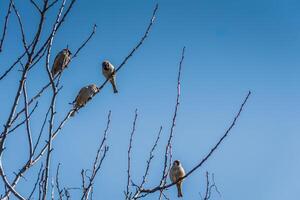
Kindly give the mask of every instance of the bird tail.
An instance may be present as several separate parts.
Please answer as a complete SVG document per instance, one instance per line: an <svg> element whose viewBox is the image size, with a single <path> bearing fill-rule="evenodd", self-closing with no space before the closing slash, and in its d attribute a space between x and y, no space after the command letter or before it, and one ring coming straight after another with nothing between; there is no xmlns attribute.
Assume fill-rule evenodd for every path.
<svg viewBox="0 0 300 200"><path fill-rule="evenodd" d="M183 185L181 183L177 183L178 197L180 197L178 198L183 197L182 190L181 186Z"/></svg>
<svg viewBox="0 0 300 200"><path fill-rule="evenodd" d="M77 111L73 110L70 115L71 117L75 117L74 116L76 112Z"/></svg>
<svg viewBox="0 0 300 200"><path fill-rule="evenodd" d="M56 75L57 71L53 68L51 71L52 77L54 77Z"/></svg>
<svg viewBox="0 0 300 200"><path fill-rule="evenodd" d="M75 115L77 111L76 107L75 106L71 112L70 116L73 117L75 116L73 115Z"/></svg>
<svg viewBox="0 0 300 200"><path fill-rule="evenodd" d="M113 79L112 77L111 82L113 89L114 93L118 93L117 86L116 88L116 83L114 77Z"/></svg>

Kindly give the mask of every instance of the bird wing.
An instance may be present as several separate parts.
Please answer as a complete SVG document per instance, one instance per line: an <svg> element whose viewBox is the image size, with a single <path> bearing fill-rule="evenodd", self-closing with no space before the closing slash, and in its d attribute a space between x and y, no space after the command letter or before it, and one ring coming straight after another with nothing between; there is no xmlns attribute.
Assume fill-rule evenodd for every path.
<svg viewBox="0 0 300 200"><path fill-rule="evenodd" d="M68 64L70 60L70 55L69 57L68 53L64 52L66 53L63 53L63 56L62 65L64 69Z"/></svg>
<svg viewBox="0 0 300 200"><path fill-rule="evenodd" d="M175 171L177 171L173 168L175 167L172 167L169 173L169 175L171 182L176 182L177 180L176 181L176 176Z"/></svg>
<svg viewBox="0 0 300 200"><path fill-rule="evenodd" d="M75 99L74 103L78 103L78 102L83 95L85 88L84 86L83 88L81 88Z"/></svg>
<svg viewBox="0 0 300 200"><path fill-rule="evenodd" d="M116 71L114 67L111 73L112 76L115 76L116 75Z"/></svg>
<svg viewBox="0 0 300 200"><path fill-rule="evenodd" d="M185 175L185 171L183 167L181 167L180 173L180 177L186 176Z"/></svg>
<svg viewBox="0 0 300 200"><path fill-rule="evenodd" d="M60 52L60 54L59 52L55 58L53 66L52 71L57 71L61 70L62 65L63 61L63 52Z"/></svg>

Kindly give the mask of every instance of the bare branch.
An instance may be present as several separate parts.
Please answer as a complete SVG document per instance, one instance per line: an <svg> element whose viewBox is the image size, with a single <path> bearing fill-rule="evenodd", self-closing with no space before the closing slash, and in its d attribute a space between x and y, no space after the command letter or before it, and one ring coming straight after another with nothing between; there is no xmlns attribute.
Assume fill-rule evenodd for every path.
<svg viewBox="0 0 300 200"><path fill-rule="evenodd" d="M25 66L22 73L16 95L15 96L15 100L14 98L13 104L3 131L1 134L1 137L2 139L0 143L0 160L3 151L2 151L6 137L10 127L11 127L13 118L16 111L17 106L19 102L20 97L27 73L32 61L32 56L34 52L36 45L36 43L33 43L32 47L32 51L29 55L28 53L28 58ZM38 32L36 35L36 36L38 39L41 31L40 29L43 27L41 27L44 22L44 17L42 17L40 21ZM16 12L17 13L14 3L12 6ZM47 4L47 2L45 2L45 5L44 8Z"/></svg>
<svg viewBox="0 0 300 200"><path fill-rule="evenodd" d="M54 200L55 196L54 195L55 186L54 185L54 180L52 177L51 184L51 200Z"/></svg>
<svg viewBox="0 0 300 200"><path fill-rule="evenodd" d="M67 199L68 200L72 197L71 196L69 192L69 189L68 188L64 188L64 192Z"/></svg>
<svg viewBox="0 0 300 200"><path fill-rule="evenodd" d="M39 12L41 15L42 11L39 7L34 0L30 0L30 1L33 5Z"/></svg>
<svg viewBox="0 0 300 200"><path fill-rule="evenodd" d="M125 195L126 200L129 199L127 200L131 199L130 187L131 179L131 171L130 173L131 167L131 154L133 138L136 128L136 123L138 115L137 112L137 108L135 111L134 122L133 120L132 130L130 136L129 145L127 155L127 183Z"/></svg>
<svg viewBox="0 0 300 200"><path fill-rule="evenodd" d="M23 87L24 104L25 106L25 114L26 130L28 139L29 149L29 160L31 160L33 155L33 149L32 140L32 136L30 126L29 116L28 109L27 95L26 82L25 80Z"/></svg>
<svg viewBox="0 0 300 200"><path fill-rule="evenodd" d="M59 199L62 200L63 200L63 189L60 189L59 178L59 173L60 165L62 164L59 163L57 167L56 174L56 180L55 178L56 182L56 186L58 193Z"/></svg>
<svg viewBox="0 0 300 200"><path fill-rule="evenodd" d="M9 72L17 65L26 54L26 51L24 51L24 53L18 57L16 61L0 76L0 81L5 77L6 77Z"/></svg>
<svg viewBox="0 0 300 200"><path fill-rule="evenodd" d="M37 58L39 54L37 53L34 57L34 55L36 48L37 45L40 38L43 26L45 22L45 17L47 9L46 9L48 5L48 0L47 0L45 1L44 2L44 3L42 11L40 15L40 19L37 30L35 34L34 38L31 43L31 51L29 55L30 59L29 59L31 64L32 62L35 58L36 56Z"/></svg>
<svg viewBox="0 0 300 200"><path fill-rule="evenodd" d="M156 4L156 5L153 12L150 22L143 36L140 40L138 44L133 48L129 54L130 55L127 55L121 64L116 68L116 72L118 72L126 63L133 55L139 48L143 43L148 36L148 35L150 32L151 28L154 23L156 16L156 15L158 8L158 4ZM108 81L108 79L99 87L99 91L103 88Z"/></svg>
<svg viewBox="0 0 300 200"><path fill-rule="evenodd" d="M86 196L86 189L85 184L86 186L85 175L85 170L83 169L82 168L81 173L82 184L83 198Z"/></svg>
<svg viewBox="0 0 300 200"><path fill-rule="evenodd" d="M49 108L45 116L43 123L41 127L40 132L39 134L36 142L33 149L33 155L35 153L38 145L40 141L41 136L43 132L44 128L46 124L47 119L50 112L50 108Z"/></svg>
<svg viewBox="0 0 300 200"><path fill-rule="evenodd" d="M83 49L86 45L96 32L97 25L95 24L94 23L93 29L91 33L88 37L83 43L75 52L74 56L72 56L72 59L76 57L77 57L78 53L82 50L82 47Z"/></svg>
<svg viewBox="0 0 300 200"><path fill-rule="evenodd" d="M224 134L219 140L205 157L193 168L183 177L179 179L177 180L179 181L160 187L162 186L158 186L152 189L145 189L141 192L146 193L152 193L166 189L174 185L181 180L186 178L203 165L211 156L218 148L223 141L229 134L233 127L235 126L236 122L240 115L247 101L251 94L251 91L249 91L240 107L238 112L234 118L233 122L231 124Z"/></svg>
<svg viewBox="0 0 300 200"><path fill-rule="evenodd" d="M107 123L106 127L104 131L104 134L97 151L95 160L94 161L93 166L92 173L90 177L88 177L89 181L87 185L86 187L85 184L86 186L85 179L84 169L81 174L82 176L82 182L83 194L81 198L81 200L85 199L87 200L89 195L92 191L94 180L97 174L101 167L103 161L105 157L108 150L108 147L105 143L107 139L108 131L110 125L111 119L111 112L110 110L107 119ZM102 151L103 153L104 154L100 155Z"/></svg>
<svg viewBox="0 0 300 200"><path fill-rule="evenodd" d="M2 164L2 162L0 159L0 175L5 185L11 193L12 192L15 196L15 197L19 199L20 200L25 200L25 198L18 193L12 186L7 179L7 177L5 173L4 172Z"/></svg>
<svg viewBox="0 0 300 200"><path fill-rule="evenodd" d="M143 188L143 186L146 182L146 180L150 167L151 162L154 157L154 152L158 144L158 142L160 138L162 132L162 128L161 126L155 142L151 150L149 155L149 159L147 160L147 164L144 176L143 177L142 184L141 182L140 188Z"/></svg>
<svg viewBox="0 0 300 200"><path fill-rule="evenodd" d="M169 171L171 167L172 159L172 140L174 132L176 121L178 109L180 102L179 103L180 95L180 84L181 76L182 64L184 59L185 53L185 46L182 50L181 58L180 60L178 73L177 82L177 94L175 108L173 116L172 123L169 136L167 143L165 152L165 156L163 172L162 177L160 183L160 185L164 186L166 183L167 176ZM160 198L162 194L162 190L160 193Z"/></svg>
<svg viewBox="0 0 300 200"><path fill-rule="evenodd" d="M36 109L38 107L38 103L37 101L34 107L30 113L29 113L28 117L27 117L13 128L10 130L9 130L7 134L8 134L15 131L15 130L21 126L28 120L29 120L33 113Z"/></svg>
<svg viewBox="0 0 300 200"><path fill-rule="evenodd" d="M4 142L8 131L12 124L12 120L16 120L18 118L14 118L14 116L25 80L27 73L31 67L32 63L37 62L44 56L40 52L45 52L45 48L50 49L50 46L47 46L53 38L60 25L61 25L64 19L68 14L76 0L72 0L67 10L61 19L56 21L54 26L54 30L41 48L36 53L36 47L39 41L45 21L45 15L48 8L49 10L49 3L48 5L49 0L45 0L44 3L40 17L40 19L37 30L34 36L33 40L29 46L32 50L30 52L26 51L28 58L21 77L19 87L13 103L12 108L3 131L1 135L0 156L1 156L4 145ZM8 192L5 195L5 197L8 197L11 191L15 194L13 190L22 174L35 164L34 159L33 162L28 161L16 176L10 187ZM46 169L43 174L43 177L40 182L41 184L46 185L48 176L47 173L48 173ZM54 104L51 103L52 107L50 120L54 114ZM13 66L6 71L3 77L7 75L7 74L13 67ZM49 137L51 141L52 138L52 133L50 130ZM48 142L47 146L48 151L52 148L48 148L50 146L51 146ZM18 19L19 17L20 24L22 24L17 12L15 8ZM24 32L21 27L21 32L24 33ZM25 44L25 40L24 38L23 43ZM25 108L21 111L24 112ZM56 98L52 98L52 101ZM20 60L24 57L22 56ZM50 84L53 86L55 84ZM25 39L25 33L24 36ZM42 186L41 185L40 190ZM53 79L52 82L53 83Z"/></svg>
<svg viewBox="0 0 300 200"><path fill-rule="evenodd" d="M58 0L54 0L52 3L47 6L46 10L48 10L58 2Z"/></svg>
<svg viewBox="0 0 300 200"><path fill-rule="evenodd" d="M15 5L12 0L11 0L13 9L17 17L21 33L23 46L25 51L29 57L28 45L27 45L25 33L23 25L20 14L19 13Z"/></svg>
<svg viewBox="0 0 300 200"><path fill-rule="evenodd" d="M49 46L50 45L47 45L44 50L35 60L32 64L29 69L30 70L37 64L39 63L42 58L43 58L46 53Z"/></svg>
<svg viewBox="0 0 300 200"><path fill-rule="evenodd" d="M214 174L212 174L212 183L210 183L209 173L207 171L206 173L206 183L205 196L201 199L204 200L209 200L211 197L212 189L216 189L215 190L220 196L220 193L215 183L214 178Z"/></svg>
<svg viewBox="0 0 300 200"><path fill-rule="evenodd" d="M12 0L10 0L9 7L8 5L7 13L5 17L5 20L3 29L2 36L0 40L0 54L2 51L2 49L6 34L7 30L7 26L10 14L11 14L12 2L13 4Z"/></svg>
<svg viewBox="0 0 300 200"><path fill-rule="evenodd" d="M41 177L41 174L43 170L43 165L42 163L38 173L37 179L31 192L28 198L26 199L30 200L32 197L36 189L38 184Z"/></svg>
<svg viewBox="0 0 300 200"><path fill-rule="evenodd" d="M35 38L32 43L32 49L23 73L22 76L18 92L13 105L12 111L10 115L4 130L2 134L4 136L2 139L0 149L0 156L2 151L4 143L5 138L7 134L8 129L11 125L12 124L12 120L16 120L18 115L25 111L25 108L20 112L17 114L16 118L13 119L14 114L21 92L20 88L24 87L23 86L24 80L25 77L31 62L33 59L31 58L33 54L39 38L44 21L44 17L48 3L48 1L45 1L43 10L41 14L41 18ZM53 38L59 26L62 22L65 16L66 17L75 1L76 0L73 0L68 8L67 12L64 14L63 18L59 21L63 9L65 4L64 0L62 4L58 13L56 22L53 27L53 29L51 35L47 41L47 42L54 39ZM13 187L17 184L19 179L25 171L27 171L30 167L36 163L38 159L35 159L30 163L26 163L15 178L12 184ZM47 145L43 148L42 153L38 154L38 158L45 152L48 146L48 142ZM5 196L5 197L9 196L10 192L8 192ZM29 104L34 101L30 100L28 104ZM34 149L36 148L37 144L36 144ZM52 139L55 137L51 138Z"/></svg>
<svg viewBox="0 0 300 200"><path fill-rule="evenodd" d="M38 199L41 200L42 196L44 181L45 169L42 170L42 175L40 180L39 183L39 194Z"/></svg>
<svg viewBox="0 0 300 200"><path fill-rule="evenodd" d="M142 181L140 185L135 185L135 184L133 185L137 187L137 189L132 199L134 200L138 197L139 197L140 194L142 189L143 189L145 182L146 184L148 173L149 175L150 166L152 161L154 157L154 152L158 144L162 131L162 127L160 127L159 132L157 136L154 144L149 154L149 157L146 163L147 163L145 173L144 173Z"/></svg>

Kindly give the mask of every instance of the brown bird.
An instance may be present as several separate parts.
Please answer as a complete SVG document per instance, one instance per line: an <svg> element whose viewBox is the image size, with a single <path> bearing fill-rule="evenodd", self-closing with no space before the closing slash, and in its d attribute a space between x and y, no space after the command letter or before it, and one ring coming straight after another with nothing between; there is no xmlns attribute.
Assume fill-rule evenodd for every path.
<svg viewBox="0 0 300 200"><path fill-rule="evenodd" d="M71 59L71 53L69 49L67 48L59 52L55 58L52 68L51 72L52 74L52 76L54 76L58 73L60 73L66 68L69 63Z"/></svg>
<svg viewBox="0 0 300 200"><path fill-rule="evenodd" d="M106 79L109 79L110 83L111 82L113 89L114 93L118 93L118 91L116 85L116 71L113 65L107 60L105 60L104 62L103 60L102 67L102 72Z"/></svg>
<svg viewBox="0 0 300 200"><path fill-rule="evenodd" d="M74 107L73 113L72 111L71 116L73 116L75 115L75 111L84 106L98 91L98 89L96 85L94 84L92 84L82 88L81 89L78 94L74 102L73 102L74 104L73 109Z"/></svg>
<svg viewBox="0 0 300 200"><path fill-rule="evenodd" d="M180 180L178 183L177 181L181 178L185 176L185 172L179 160L176 160L174 161L169 173L170 178L172 182L172 183L176 183L177 188L178 192L178 198L183 197L182 190L182 184L183 180Z"/></svg>

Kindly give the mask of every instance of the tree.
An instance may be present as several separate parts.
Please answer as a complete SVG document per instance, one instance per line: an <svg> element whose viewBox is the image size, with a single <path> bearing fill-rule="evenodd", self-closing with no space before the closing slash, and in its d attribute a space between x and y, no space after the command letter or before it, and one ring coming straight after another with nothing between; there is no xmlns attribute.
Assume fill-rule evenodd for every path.
<svg viewBox="0 0 300 200"><path fill-rule="evenodd" d="M41 6L34 0L29 2L33 7L35 11L39 13L39 18L35 33L31 35L24 30L23 21L13 0L10 0L8 6L4 21L0 43L0 54L5 50L7 29L12 16L15 15L18 23L23 49L23 53L17 56L14 62L0 75L0 81L9 77L11 71L19 66L21 74L18 85L15 92L14 98L10 105L10 111L7 116L5 124L1 132L0 139L0 173L5 190L0 199L9 199L12 195L18 199L27 199L36 198L45 200L50 198L54 199L54 192L58 194L59 199L71 199L72 188L62 187L60 183L60 177L59 173L60 165L56 166L56 177L50 177L50 165L53 154L53 142L58 134L62 132L65 124L72 119L72 113L77 112L85 107L72 108L66 113L64 118L60 120L56 117L57 111L56 112L57 97L62 91L61 77L64 73L59 73L53 76L51 69L52 46L57 33L61 28L71 12L76 0L61 0L44 0ZM183 47L179 65L177 83L177 94L174 112L172 118L172 122L165 148L164 161L161 178L158 181L157 186L150 188L146 186L147 181L150 171L151 163L154 158L154 153L158 145L163 127L160 127L152 148L149 152L145 171L140 183L136 183L132 178L131 164L132 142L134 138L138 114L137 109L135 112L128 148L127 159L128 163L125 195L125 199L141 199L153 193L159 193L159 198L167 198L165 191L177 183L167 183L168 173L171 167L172 161L172 143L178 110L180 103L180 94L181 74L185 53L185 47ZM19 171L15 173L15 177L10 181L7 177L7 170L3 166L7 138L11 137L20 127L25 127L25 131L28 145L24 151L28 151L28 157ZM100 143L89 176L86 170L82 170L81 174L82 180L80 190L82 194L80 199L91 199L94 187L94 180L100 170L109 149L106 141L108 136L111 118L111 112L109 112L107 119L107 125ZM49 81L36 94L31 97L28 96L27 91L28 74L38 65L45 67L38 69L47 71ZM38 107L38 102L44 94L50 94L49 99L50 102L47 111L43 114L44 119L36 141L33 140L31 128L31 119ZM210 151L195 167L188 171L182 179L186 179L198 169L210 158L230 132L240 115L251 93L249 90L233 121L227 130ZM128 61L142 45L147 38L155 21L158 5L156 5L154 9L149 23L143 35L139 41L116 69L116 73L125 66ZM16 188L22 178L35 166L41 164L37 174L37 179L28 194L21 194ZM71 58L72 63L75 59L86 46L96 32L97 25L94 25L91 33L74 52ZM55 20L53 18L51 32L46 34L45 28L49 12L53 10L59 4ZM214 183L210 185L207 173L207 187L204 199L210 199L211 188L215 187ZM97 92L92 96L91 101L99 93L109 80L107 78L98 88ZM41 137L46 135L47 139L46 143L42 143ZM54 124L59 124L56 128ZM40 161L44 158L44 162Z"/></svg>

